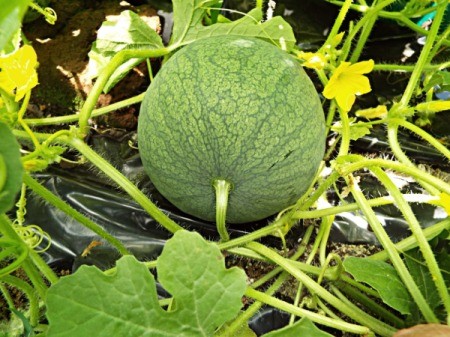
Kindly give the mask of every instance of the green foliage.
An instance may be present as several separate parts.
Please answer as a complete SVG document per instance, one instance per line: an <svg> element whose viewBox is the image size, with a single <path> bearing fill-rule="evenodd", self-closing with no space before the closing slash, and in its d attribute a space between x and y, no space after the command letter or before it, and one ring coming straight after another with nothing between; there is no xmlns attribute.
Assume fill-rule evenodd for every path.
<svg viewBox="0 0 450 337"><path fill-rule="evenodd" d="M288 312L297 323L265 336L329 336L314 325L316 324L339 330L338 334L391 337L398 328L426 321L429 331L446 331L450 320L450 265L448 239L449 217L423 230L410 206L410 202L441 207L449 214L450 185L445 179L420 168L404 153L397 139L400 126L423 139L450 161L450 150L431 134L409 122L412 116L418 126L430 123L434 113L448 110L449 102L435 100L435 92L449 89L448 61L444 57L450 45L448 23L448 0L435 1L432 9L429 1L367 1L327 1L341 7L324 43L317 51L296 49L306 45L304 40L297 45L291 28L282 17L266 18L262 10L268 4L262 1L234 22L221 15L222 0L173 0L173 35L168 45L134 13L125 10L116 21L104 22L90 54L92 74L97 79L79 114L29 120L25 118L32 87L38 83L35 68L38 61L31 45L21 46L28 52L0 58L0 120L8 124L0 126L0 291L12 312L17 312L9 289L20 289L30 302L7 322L0 322L0 335L97 336L125 335L130 336L256 336L247 323L263 304ZM170 71L171 63L192 46L200 45L210 59L214 45L206 42L223 39L264 42L279 53L278 60L311 68L321 88L332 87L322 102L327 114L327 126L340 135L328 134L335 142L312 186L281 174L277 176L284 183L262 188L267 170L276 170L294 157L293 148L311 148L311 144L290 147L280 141L287 135L269 134L264 127L278 129L283 119L273 112L261 113L264 103L253 104L247 98L283 97L270 108L285 107L295 101L286 88L302 85L288 79L278 83L268 69L279 68L275 61L264 69L239 70L257 51L252 49L220 60L212 73L202 73L199 60L195 60L177 88L189 98L172 117L168 141L176 143L177 162L188 167L183 141L198 151L201 164L195 169L200 172L208 167L205 153L213 153L214 179L228 178L224 173L252 173L242 203L256 198L256 191L265 190L257 202L277 199L279 193L302 187L307 191L301 198L297 195L285 203L286 209L268 224L248 234L217 245L185 231L165 214L131 182L86 143L91 118L101 92L110 90L133 66L146 59L166 57L160 75ZM26 202L28 189L93 231L123 254L130 254L121 242L85 216L81 215L31 177L31 172L43 171L52 163L60 161L67 147L73 149L126 192L162 226L176 235L167 244L160 258L145 265L128 256L118 261L115 271L102 272L94 267L82 267L73 275L60 279L30 245L24 232L40 233L35 226L25 226ZM363 213L384 251L379 254L389 262L374 262L369 259L346 258L344 266L353 277L343 273L339 259L326 253L333 217L343 212ZM427 38L416 63L383 64L376 60L360 60L379 18L392 20ZM12 54L20 45L20 22L29 4L51 23L56 17L52 11L28 0L0 1L0 55ZM358 111L355 98L371 90L369 76L362 76L373 70L380 71L411 72L406 87L396 101ZM231 129L219 123L229 118L210 113L203 124L180 128L180 118L194 111L193 106L207 107L208 113L222 103L226 112L243 108L230 125L239 126L231 131L258 147L244 149L237 136L225 146L210 148L210 144L220 143ZM312 243L313 226L309 227L291 259L280 256L275 250L255 242L267 235L284 236L299 219L307 219L304 224L321 222ZM366 135L376 123L385 126L393 160L352 154L352 141ZM220 248L229 254L273 261L275 269L246 287L244 273L236 269L226 270ZM375 207L395 204L414 235L394 245L374 212ZM358 175L361 170L377 177L387 192L385 196L369 199L362 193ZM401 193L386 173L390 170L414 180L424 189L422 194ZM292 275L303 285L298 290L298 303L279 299L275 294L281 286L292 287L286 280ZM155 280L146 268L149 264L157 267L160 282L174 298L157 301ZM193 189L180 188L195 170L190 167L176 177L183 197L194 199ZM100 109L101 114L142 101L142 94ZM344 183L340 206L328 200L330 188ZM230 90L224 84L241 82L257 89L249 94ZM23 181L23 187L14 221L9 219L16 192ZM434 23L426 30L415 22L420 17L433 17ZM207 201L195 201L199 208L214 210L214 201L211 195ZM242 162L247 155L252 165L240 171L228 163ZM248 111L267 121L252 130L253 116L244 114ZM192 141L208 127L214 131L197 143ZM25 281L11 275L18 267L27 276ZM300 262L306 246L312 247L306 262ZM42 311L41 304L47 305L50 330ZM263 152L268 147L281 147L290 151ZM167 158L166 172L178 167ZM198 92L187 91L195 81L199 81ZM178 77L166 75L167 84L176 83ZM16 137L25 145L20 158ZM429 242L442 232L443 243ZM301 176L304 164L297 164L294 171ZM297 116L290 116L289 127L299 122ZM239 184L231 185L231 196L236 195ZM347 15L349 11L358 12L357 20L350 22L355 16ZM41 132L34 131L42 125L52 125ZM204 185L213 194L210 178ZM222 82L215 88L212 81L216 77ZM344 200L350 192L355 203ZM63 124L79 121L66 130ZM293 24L309 25L303 19ZM246 307L241 310L244 291ZM323 40L322 31L314 42ZM294 131L288 138L298 140ZM271 57L265 53L258 61ZM321 266L310 265L317 260ZM316 130L309 127L308 134Z"/></svg>
<svg viewBox="0 0 450 337"><path fill-rule="evenodd" d="M97 40L93 43L91 51L89 53L89 70L92 77L97 77L112 59L116 53L122 50L157 49L164 47L160 36L138 15L131 11L127 10L122 12L119 16L112 21L105 21L99 29L97 35ZM103 90L107 92L119 81L134 67L144 60L141 58L133 58L121 64L115 71L108 81Z"/></svg>
<svg viewBox="0 0 450 337"><path fill-rule="evenodd" d="M15 137L12 133L8 126L0 122L0 133L1 137L0 148L0 213L4 213L14 206L15 198L21 187L22 181L23 168L20 156L20 147Z"/></svg>
<svg viewBox="0 0 450 337"><path fill-rule="evenodd" d="M343 263L345 270L353 276L358 282L362 282L367 284L374 288L380 295L384 303L397 310L403 314L407 314L411 312L411 298L409 294L393 266L385 262L370 260L365 258L347 257Z"/></svg>
<svg viewBox="0 0 450 337"><path fill-rule="evenodd" d="M439 294L433 281L429 271L427 268L422 256L418 249L414 249L405 253L404 258L406 264L412 276L416 281L419 288L430 305L431 309L436 312L438 308L442 305L439 298ZM445 265L440 264L442 269L445 270ZM417 312L417 308L415 311Z"/></svg>
<svg viewBox="0 0 450 337"><path fill-rule="evenodd" d="M238 268L225 269L224 259L216 244L207 242L198 234L180 230L166 244L161 255L158 259L158 279L164 288L174 296L173 309L167 312L161 308L158 301L154 279L143 263L138 262L134 257L128 256L122 257L117 263L116 274L106 275L96 268L83 266L73 275L63 278L49 290L47 299L48 317L50 324L48 337L67 336L87 336L94 330L97 337L121 336L140 337L175 336L184 337L211 336L216 328L237 315L242 305L241 301L246 285L246 275Z"/></svg>
<svg viewBox="0 0 450 337"><path fill-rule="evenodd" d="M263 16L263 12L258 7L245 14L242 18L235 21L223 23L218 23L212 26L208 26L196 25L189 28L184 36L181 44L188 44L200 39L214 36L229 35L234 35L244 37L257 37L284 48L287 51L291 51L294 46L296 41L291 26L282 18L278 16L268 21L261 23Z"/></svg>
<svg viewBox="0 0 450 337"><path fill-rule="evenodd" d="M245 37L258 37L278 45L282 44L288 52L292 49L295 43L295 38L291 27L282 17L276 17L261 24L263 14L260 8L253 9L242 18L233 22L216 23L212 25L204 26L203 20L207 15L210 7L218 6L222 1L188 0L184 1L174 1L174 24L170 45L173 49L206 37L226 35L230 34ZM118 18L113 21L104 21L98 32L97 39L93 44L89 55L90 59L89 68L92 77L97 77L118 51L124 50L141 50L164 49L163 44L159 35L151 28L136 14L127 10L122 12ZM110 77L102 91L107 92L130 71L133 67L142 62L145 58L132 58L121 64Z"/></svg>
<svg viewBox="0 0 450 337"><path fill-rule="evenodd" d="M438 86L438 92L441 91L450 91L450 72L448 71L436 71L428 81L424 87L424 92L426 92L432 89L436 86Z"/></svg>
<svg viewBox="0 0 450 337"><path fill-rule="evenodd" d="M29 4L32 0L17 0L13 1L5 0L1 0L0 3L0 52L9 44L10 44L12 39L19 29L20 29L22 20L25 14Z"/></svg>

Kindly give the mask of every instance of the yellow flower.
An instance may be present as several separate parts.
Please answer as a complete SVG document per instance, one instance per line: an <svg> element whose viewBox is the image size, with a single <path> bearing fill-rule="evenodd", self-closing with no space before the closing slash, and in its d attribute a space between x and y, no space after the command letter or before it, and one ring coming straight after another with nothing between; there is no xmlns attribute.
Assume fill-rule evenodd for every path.
<svg viewBox="0 0 450 337"><path fill-rule="evenodd" d="M388 113L387 107L384 105L378 105L378 106L374 108L370 108L358 111L354 114L358 117L363 117L367 119L382 118L383 118L387 117Z"/></svg>
<svg viewBox="0 0 450 337"><path fill-rule="evenodd" d="M304 52L300 52L298 55L299 58L304 60L305 61L302 65L306 67L315 69L320 70L324 68L327 63L326 56L320 53Z"/></svg>
<svg viewBox="0 0 450 337"><path fill-rule="evenodd" d="M418 104L415 108L417 112L438 112L450 109L450 101L447 101L441 100L439 101L431 101Z"/></svg>
<svg viewBox="0 0 450 337"><path fill-rule="evenodd" d="M330 44L328 44L327 43L326 48L330 49L334 48L333 49L337 47L341 42L345 33L346 32L342 32L338 34L337 34L331 39Z"/></svg>
<svg viewBox="0 0 450 337"><path fill-rule="evenodd" d="M13 95L15 89L15 102L20 101L26 93L38 84L37 71L36 73L37 60L37 56L33 48L29 45L25 45L14 53L0 59L0 88Z"/></svg>
<svg viewBox="0 0 450 337"><path fill-rule="evenodd" d="M437 200L431 201L428 203L433 204L442 207L449 216L450 216L450 195L444 192L443 192L439 195L439 199Z"/></svg>
<svg viewBox="0 0 450 337"><path fill-rule="evenodd" d="M356 63L352 65L350 62L342 62L334 72L328 83L325 87L323 93L324 96L329 99L336 99L338 105L345 111L349 111L354 103L357 95L361 95L371 91L370 83L367 77L362 75L371 72L375 64L373 60L369 60Z"/></svg>

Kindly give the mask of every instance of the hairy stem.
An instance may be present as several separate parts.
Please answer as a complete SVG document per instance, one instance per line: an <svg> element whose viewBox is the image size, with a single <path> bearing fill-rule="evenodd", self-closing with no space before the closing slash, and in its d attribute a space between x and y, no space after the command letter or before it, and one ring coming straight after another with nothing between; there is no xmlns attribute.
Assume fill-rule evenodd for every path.
<svg viewBox="0 0 450 337"><path fill-rule="evenodd" d="M300 308L259 291L252 288L248 287L245 293L245 295L258 301L292 314L302 317L306 317L316 323L351 333L362 335L373 336L369 328L354 324L344 322L344 321L331 318L325 316L311 311ZM391 336L394 331L390 331L390 335L382 335L385 336Z"/></svg>
<svg viewBox="0 0 450 337"><path fill-rule="evenodd" d="M311 293L315 294L323 299L338 310L359 323L370 328L372 330L382 336L391 336L395 331L395 329L367 314L355 306L344 303L328 291L314 280L302 271L294 266L289 260L281 256L272 250L261 244L254 242L250 242L247 247L266 257L282 267L293 276L305 285L309 289Z"/></svg>
<svg viewBox="0 0 450 337"><path fill-rule="evenodd" d="M430 30L428 35L424 46L416 63L415 68L411 74L411 76L400 101L400 107L407 107L415 89L422 75L423 69L425 65L429 62L430 56L430 52L436 39L441 22L443 18L446 7L448 2L443 1L436 6L436 15L434 19Z"/></svg>
<svg viewBox="0 0 450 337"><path fill-rule="evenodd" d="M31 119L24 119L25 123L31 126L57 125L79 121L79 114L72 114L69 115L50 117ZM140 94L121 101L113 103L105 107L99 108L92 111L91 117L97 117L116 110L135 104L140 103L143 99L145 93Z"/></svg>
<svg viewBox="0 0 450 337"><path fill-rule="evenodd" d="M73 137L68 139L67 143L76 149L90 161L94 165L110 178L125 191L139 204L159 223L169 231L173 233L183 228L177 224L164 213L152 202L129 180L102 157L93 150L85 143L81 139Z"/></svg>
<svg viewBox="0 0 450 337"><path fill-rule="evenodd" d="M352 194L356 201L360 206L361 211L363 212L373 231L380 243L388 253L390 259L402 281L421 311L424 317L428 323L438 323L439 321L430 307L405 265L396 249L395 245L391 240L380 222L361 191L357 182L350 173L346 179L346 180Z"/></svg>
<svg viewBox="0 0 450 337"><path fill-rule="evenodd" d="M20 290L25 294L29 301L30 324L34 327L38 324L39 314L39 305L38 298L35 291L32 286L26 282L22 280L17 277L10 275L6 275L0 278L0 282L6 283Z"/></svg>
<svg viewBox="0 0 450 337"><path fill-rule="evenodd" d="M24 183L37 194L45 200L54 206L62 211L69 216L77 221L85 227L89 229L101 237L110 244L118 250L120 254L125 255L131 254L121 241L116 238L107 232L97 224L73 208L42 185L37 181L27 174L24 174Z"/></svg>
<svg viewBox="0 0 450 337"><path fill-rule="evenodd" d="M168 54L176 46L172 46L172 49L168 48L164 48L149 50L122 50L115 55L101 73L97 79L84 104L80 111L79 118L80 136L83 137L87 135L89 128L88 123L95 106L102 91L110 77L118 67L126 61L132 58L143 58L141 59L160 57Z"/></svg>
<svg viewBox="0 0 450 337"><path fill-rule="evenodd" d="M417 219L408 203L404 199L402 195L393 182L383 170L377 167L371 168L371 170L386 188L394 199L397 206L401 212L405 220L406 220L413 235L416 239L420 250L423 256L431 275L448 315L450 315L450 296L442 274L433 252L425 236ZM448 316L448 322L450 322L450 316Z"/></svg>

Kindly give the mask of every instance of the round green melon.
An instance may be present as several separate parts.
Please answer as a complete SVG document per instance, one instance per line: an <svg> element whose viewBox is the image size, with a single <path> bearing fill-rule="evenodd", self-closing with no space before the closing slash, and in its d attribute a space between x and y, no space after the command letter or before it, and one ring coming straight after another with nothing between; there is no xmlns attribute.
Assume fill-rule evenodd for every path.
<svg viewBox="0 0 450 337"><path fill-rule="evenodd" d="M325 128L324 115L319 97L310 79L294 58L270 43L258 39L233 36L221 36L198 40L175 53L163 66L154 79L147 91L141 106L138 124L138 144L144 167L154 185L162 195L182 211L205 220L214 220L216 215L214 181L220 179L231 183L225 220L230 223L243 223L259 220L274 214L296 202L311 184L324 153L325 141Z"/></svg>

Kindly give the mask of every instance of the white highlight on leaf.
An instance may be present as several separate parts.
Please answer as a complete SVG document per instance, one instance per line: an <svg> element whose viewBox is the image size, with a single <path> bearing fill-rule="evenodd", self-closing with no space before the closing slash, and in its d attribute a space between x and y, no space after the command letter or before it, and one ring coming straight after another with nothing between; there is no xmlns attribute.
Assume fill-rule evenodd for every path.
<svg viewBox="0 0 450 337"><path fill-rule="evenodd" d="M285 51L287 50L286 42L284 38L285 37L280 37L279 41L281 49Z"/></svg>

